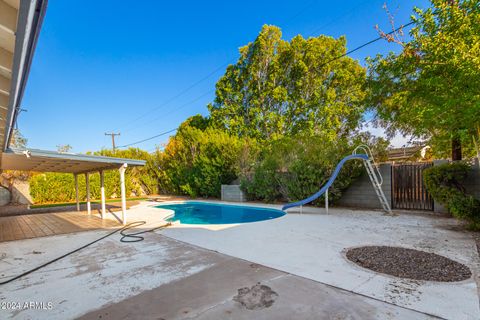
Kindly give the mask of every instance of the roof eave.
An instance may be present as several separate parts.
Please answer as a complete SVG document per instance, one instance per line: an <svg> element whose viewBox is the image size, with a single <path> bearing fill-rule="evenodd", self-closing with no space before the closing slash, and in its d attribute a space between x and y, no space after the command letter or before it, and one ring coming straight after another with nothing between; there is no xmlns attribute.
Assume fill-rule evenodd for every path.
<svg viewBox="0 0 480 320"><path fill-rule="evenodd" d="M1 150L6 150L11 142L17 116L19 112L29 73L34 53L38 40L42 23L46 10L48 0L36 0L32 1L22 1L19 10L15 43L15 50L13 59L11 89L5 128L5 139Z"/></svg>

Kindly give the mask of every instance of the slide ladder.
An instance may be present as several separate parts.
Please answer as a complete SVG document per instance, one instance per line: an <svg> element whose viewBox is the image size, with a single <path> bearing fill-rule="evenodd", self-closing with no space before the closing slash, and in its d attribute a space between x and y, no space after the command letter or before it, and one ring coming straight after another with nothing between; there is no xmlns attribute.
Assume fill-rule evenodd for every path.
<svg viewBox="0 0 480 320"><path fill-rule="evenodd" d="M362 149L369 158L363 162L371 182L373 186L377 196L384 211L389 214L392 214L391 208L381 187L383 183L383 179L378 167L374 162L373 157L370 150L367 146L361 145L356 148L353 153L356 154L358 149Z"/></svg>
<svg viewBox="0 0 480 320"><path fill-rule="evenodd" d="M301 207L306 204L311 202L325 194L325 207L328 214L328 190L338 175L340 170L345 162L352 159L362 159L365 167L376 194L384 211L389 214L392 214L390 206L381 187L383 183L383 179L378 167L375 163L370 148L365 145L361 145L354 149L352 154L342 159L337 165L332 175L325 185L316 193L305 199L284 205L282 210L286 210L293 207ZM356 153L360 150L365 153Z"/></svg>

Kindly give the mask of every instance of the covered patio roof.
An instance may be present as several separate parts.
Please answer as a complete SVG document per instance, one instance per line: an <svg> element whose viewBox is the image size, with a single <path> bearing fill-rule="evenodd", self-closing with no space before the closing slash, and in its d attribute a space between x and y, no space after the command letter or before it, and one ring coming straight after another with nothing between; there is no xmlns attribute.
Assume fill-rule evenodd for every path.
<svg viewBox="0 0 480 320"><path fill-rule="evenodd" d="M120 174L120 182L122 206L122 221L126 225L126 202L125 179L125 171L128 166L144 166L147 162L143 160L138 160L90 155L58 152L35 149L25 149L7 148L1 155L0 169L7 170L16 170L40 172L48 172L73 173L75 178L75 184L77 211L80 211L80 203L78 185L78 174L85 174L86 179L87 209L89 215L91 212L89 173L96 172L100 172L101 196L102 209L101 213L102 219L105 218L106 210L106 205L104 181L104 170L118 169Z"/></svg>
<svg viewBox="0 0 480 320"><path fill-rule="evenodd" d="M144 166L146 162L143 160L136 160L101 156L59 152L34 149L20 149L8 148L1 156L0 169L11 170L17 170L41 172L50 172L71 173L78 174L92 172L98 172L106 170L117 169L124 165L133 166Z"/></svg>

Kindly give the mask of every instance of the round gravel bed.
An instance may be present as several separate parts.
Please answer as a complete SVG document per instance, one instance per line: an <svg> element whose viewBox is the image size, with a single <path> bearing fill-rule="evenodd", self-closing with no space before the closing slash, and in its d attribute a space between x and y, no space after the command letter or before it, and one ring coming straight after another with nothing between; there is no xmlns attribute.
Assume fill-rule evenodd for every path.
<svg viewBox="0 0 480 320"><path fill-rule="evenodd" d="M346 255L349 260L365 268L381 273L403 278L418 280L437 281L448 282L461 281L470 278L472 274L469 268L462 264L440 255L417 250L397 247L381 246L367 246L363 247L353 248L347 251Z"/></svg>

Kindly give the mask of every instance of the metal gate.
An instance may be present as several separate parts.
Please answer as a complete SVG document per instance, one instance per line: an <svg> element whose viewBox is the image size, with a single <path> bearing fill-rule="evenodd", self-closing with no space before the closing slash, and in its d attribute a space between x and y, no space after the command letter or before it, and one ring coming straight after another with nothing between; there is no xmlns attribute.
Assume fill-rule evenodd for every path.
<svg viewBox="0 0 480 320"><path fill-rule="evenodd" d="M427 191L423 181L423 170L432 166L432 163L413 163L411 164L397 164L392 166L392 207L398 209L429 210L433 210L433 199Z"/></svg>

